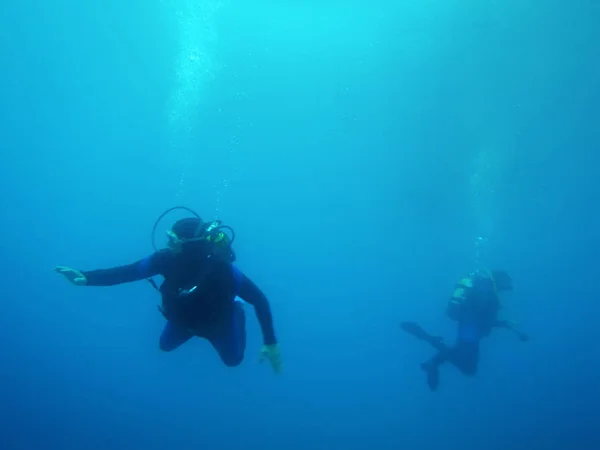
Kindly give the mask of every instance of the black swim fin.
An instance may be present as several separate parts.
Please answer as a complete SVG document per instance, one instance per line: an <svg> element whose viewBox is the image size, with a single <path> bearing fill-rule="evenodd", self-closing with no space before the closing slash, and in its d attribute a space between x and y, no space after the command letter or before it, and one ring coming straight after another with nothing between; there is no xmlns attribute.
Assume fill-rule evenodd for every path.
<svg viewBox="0 0 600 450"><path fill-rule="evenodd" d="M439 370L437 366L435 366L431 363L422 363L421 367L427 374L427 383L431 391L434 392L436 391L439 385Z"/></svg>
<svg viewBox="0 0 600 450"><path fill-rule="evenodd" d="M403 330L419 339L424 341L428 343L436 349L440 351L447 350L447 346L443 343L443 338L438 336L434 336L428 333L419 325L415 322L402 322L401 327Z"/></svg>

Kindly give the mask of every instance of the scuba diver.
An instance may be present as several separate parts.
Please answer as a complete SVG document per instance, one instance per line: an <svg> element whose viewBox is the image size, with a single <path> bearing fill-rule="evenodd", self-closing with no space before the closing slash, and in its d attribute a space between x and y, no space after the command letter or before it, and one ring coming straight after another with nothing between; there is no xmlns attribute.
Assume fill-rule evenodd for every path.
<svg viewBox="0 0 600 450"><path fill-rule="evenodd" d="M195 336L207 339L217 352L224 364L230 367L237 366L243 361L246 344L245 315L242 302L238 298L254 307L262 331L264 342L259 361L268 360L276 374L282 370L282 364L268 300L258 287L234 265L235 255L231 245L236 237L232 229L219 221L205 222L193 211L184 207L174 207L164 212L156 221L152 234L152 242L155 252L146 258L128 265L100 270L82 271L58 265L55 270L73 284L79 286L110 286L147 279L161 293L162 303L158 308L167 321L159 340L160 349L167 352L174 350ZM166 214L176 209L183 209L192 213L195 217L178 220L167 233L167 249L157 250L155 243L155 234L158 223ZM151 278L160 275L165 279L159 288ZM231 237L224 232L225 228L231 232Z"/></svg>
<svg viewBox="0 0 600 450"><path fill-rule="evenodd" d="M454 365L465 375L476 375L479 359L479 346L481 339L489 335L493 328L502 328L514 331L522 342L528 341L528 336L517 328L513 321L498 319L498 313L501 308L499 292L508 290L512 290L512 280L506 272L499 270L488 270L484 269L473 272L467 277L460 280L447 306L446 314L457 323L458 332L455 344L451 347L445 344L442 337L430 335L415 322L401 322L401 328L408 333L426 342L436 349L437 353L429 360L420 366L427 374L428 387L433 391L437 390L439 383L439 366L447 361Z"/></svg>

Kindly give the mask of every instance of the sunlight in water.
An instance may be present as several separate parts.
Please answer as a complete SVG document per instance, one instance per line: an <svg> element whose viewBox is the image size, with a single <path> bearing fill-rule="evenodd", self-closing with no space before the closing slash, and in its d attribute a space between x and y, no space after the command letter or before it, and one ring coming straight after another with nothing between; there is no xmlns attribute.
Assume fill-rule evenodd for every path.
<svg viewBox="0 0 600 450"><path fill-rule="evenodd" d="M497 201L507 169L506 165L513 151L513 145L506 136L496 139L490 139L489 143L481 146L478 151L473 162L473 170L470 177L471 205L475 229L474 241L476 265L480 267L488 263L485 259L485 254L488 242L492 239L494 231L494 225L498 207Z"/></svg>
<svg viewBox="0 0 600 450"><path fill-rule="evenodd" d="M174 0L163 2L177 18L179 41L178 55L175 69L173 90L168 103L168 116L170 139L169 157L175 159L180 167L177 201L182 201L186 193L187 169L199 155L192 151L192 138L198 127L198 112L202 107L205 90L210 82L214 80L219 71L214 48L218 38L215 26L215 18L224 3L217 1Z"/></svg>
<svg viewBox="0 0 600 450"><path fill-rule="evenodd" d="M496 149L486 146L479 149L475 158L474 165L474 170L471 175L470 181L471 193L471 205L473 212L476 235L474 238L475 262L478 269L486 264L485 257L485 251L487 244L491 238L493 233L493 229L494 199L496 174L497 168L494 163L494 156Z"/></svg>

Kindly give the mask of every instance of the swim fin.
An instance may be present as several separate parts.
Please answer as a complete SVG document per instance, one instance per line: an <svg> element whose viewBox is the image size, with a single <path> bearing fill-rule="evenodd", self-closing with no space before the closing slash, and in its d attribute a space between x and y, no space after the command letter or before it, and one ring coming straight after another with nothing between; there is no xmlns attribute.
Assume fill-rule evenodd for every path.
<svg viewBox="0 0 600 450"><path fill-rule="evenodd" d="M439 385L439 368L430 362L421 364L421 368L427 373L427 383L431 391L434 392L436 391Z"/></svg>
<svg viewBox="0 0 600 450"><path fill-rule="evenodd" d="M415 322L401 322L401 328L408 333L414 336L418 339L422 340L428 343L433 347L439 351L444 351L448 349L446 345L443 342L443 338L438 336L434 336L428 333L419 325Z"/></svg>

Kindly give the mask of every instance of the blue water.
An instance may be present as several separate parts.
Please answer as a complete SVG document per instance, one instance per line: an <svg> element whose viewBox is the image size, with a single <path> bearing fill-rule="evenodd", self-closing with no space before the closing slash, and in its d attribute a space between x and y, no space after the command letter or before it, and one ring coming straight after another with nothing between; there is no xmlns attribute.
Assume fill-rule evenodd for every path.
<svg viewBox="0 0 600 450"><path fill-rule="evenodd" d="M0 211L3 296L0 328L0 448L9 450L366 449L600 449L599 329L600 169L600 4L594 1L462 0L409 2L125 1L24 0L0 3ZM205 217L219 217L236 229L238 264L269 296L286 369L279 376L257 361L262 340L252 309L248 309L248 345L245 362L235 370L224 366L208 343L195 339L169 355L157 350L164 319L155 308L160 299L146 282L107 288L76 288L51 271L56 264L91 270L129 263L151 254L150 232L157 215L176 203L192 207ZM433 350L399 330L399 321L413 320L451 341L455 326L443 313L455 281L476 267L507 269L516 289L504 297L503 317L516 319L532 338L524 345L510 332L498 330L483 342L479 375L470 379L443 365L439 392L430 393L419 365ZM177 216L164 222L159 237Z"/></svg>

